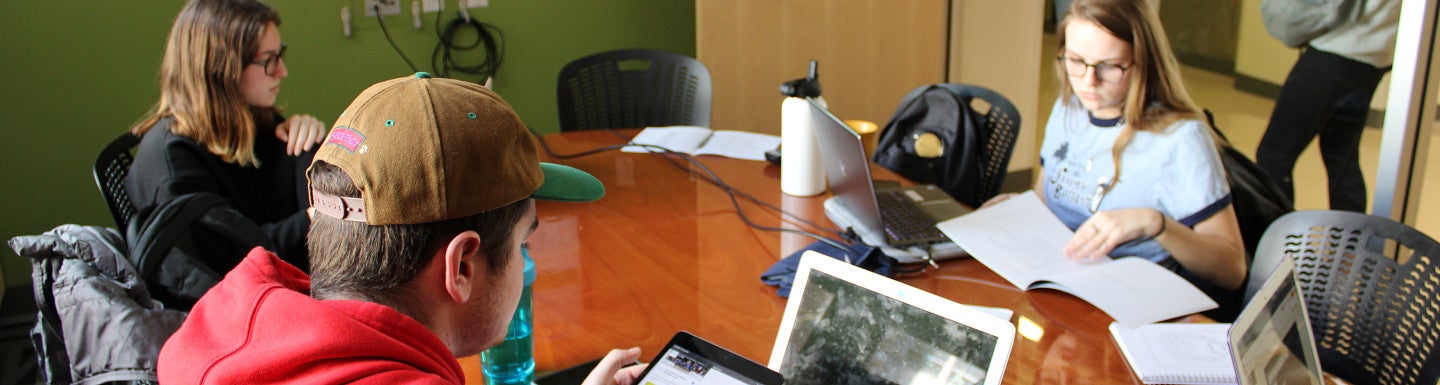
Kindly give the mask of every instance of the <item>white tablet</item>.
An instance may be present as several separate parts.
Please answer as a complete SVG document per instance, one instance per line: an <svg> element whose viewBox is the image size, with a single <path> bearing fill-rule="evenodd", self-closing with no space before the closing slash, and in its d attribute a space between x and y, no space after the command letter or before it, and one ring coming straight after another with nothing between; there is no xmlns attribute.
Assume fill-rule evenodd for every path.
<svg viewBox="0 0 1440 385"><path fill-rule="evenodd" d="M1014 342L1015 326L1004 320L810 250L803 255L768 366L784 375L787 385L820 384L1000 384Z"/></svg>

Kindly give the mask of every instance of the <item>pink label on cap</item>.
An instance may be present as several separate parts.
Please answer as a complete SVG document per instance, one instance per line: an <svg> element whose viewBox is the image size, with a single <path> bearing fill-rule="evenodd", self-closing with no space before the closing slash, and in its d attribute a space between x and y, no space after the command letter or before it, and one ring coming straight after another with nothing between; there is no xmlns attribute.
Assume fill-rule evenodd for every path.
<svg viewBox="0 0 1440 385"><path fill-rule="evenodd" d="M365 141L365 136L350 128L342 126L333 129L327 141L328 144L334 144L342 147L353 153Z"/></svg>

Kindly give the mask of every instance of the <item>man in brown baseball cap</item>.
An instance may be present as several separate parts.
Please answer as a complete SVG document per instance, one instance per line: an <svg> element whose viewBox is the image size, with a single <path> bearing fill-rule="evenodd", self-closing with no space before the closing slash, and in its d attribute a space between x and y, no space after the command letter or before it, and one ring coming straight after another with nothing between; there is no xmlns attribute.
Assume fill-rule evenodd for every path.
<svg viewBox="0 0 1440 385"><path fill-rule="evenodd" d="M528 130L504 99L480 85L419 73L370 86L341 114L307 173L314 216L308 236L311 277L259 247L196 304L183 326L167 342L160 354L159 373L163 383L464 383L464 375L455 358L474 355L501 342L523 287L521 245L537 226L534 199L582 202L601 199L605 189L592 175L570 167L540 162ZM619 368L639 357L639 348L612 351L586 382L631 384L643 367Z"/></svg>

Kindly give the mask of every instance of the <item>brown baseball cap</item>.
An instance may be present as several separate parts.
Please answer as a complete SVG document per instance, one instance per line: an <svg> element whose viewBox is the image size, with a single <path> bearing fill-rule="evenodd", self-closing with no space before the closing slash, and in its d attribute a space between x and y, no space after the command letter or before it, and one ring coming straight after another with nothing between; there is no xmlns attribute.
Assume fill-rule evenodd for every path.
<svg viewBox="0 0 1440 385"><path fill-rule="evenodd" d="M310 189L310 203L318 212L336 218L376 225L429 223L465 217L512 204L526 198L561 201L594 201L604 196L604 186L590 174L568 166L539 162L537 150L530 133L510 106L494 92L476 83L434 77L421 71L415 75L384 81L365 89L340 116L313 160L333 164L348 174L360 192L360 197L338 197Z"/></svg>

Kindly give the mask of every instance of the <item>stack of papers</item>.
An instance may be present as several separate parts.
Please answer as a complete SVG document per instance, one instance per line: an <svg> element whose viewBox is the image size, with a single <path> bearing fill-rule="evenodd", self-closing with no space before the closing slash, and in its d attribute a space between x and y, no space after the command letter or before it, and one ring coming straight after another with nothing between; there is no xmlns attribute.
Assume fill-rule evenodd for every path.
<svg viewBox="0 0 1440 385"><path fill-rule="evenodd" d="M631 144L641 144L661 147L677 152L693 155L716 155L738 159L764 161L764 152L777 148L781 140L779 136L740 131L714 130L705 127L687 126L670 126L668 127L648 127L631 140ZM657 149L632 145L623 148L622 152L637 153L661 151Z"/></svg>

